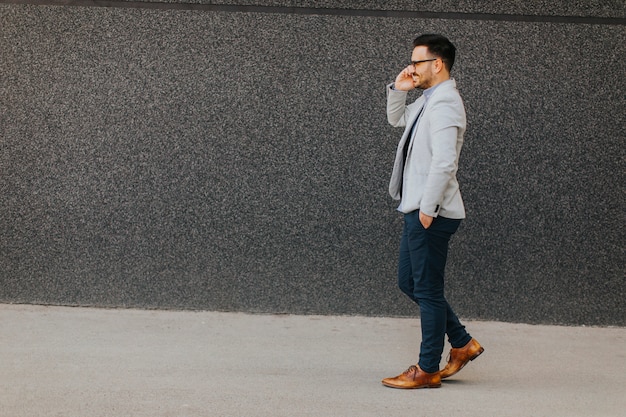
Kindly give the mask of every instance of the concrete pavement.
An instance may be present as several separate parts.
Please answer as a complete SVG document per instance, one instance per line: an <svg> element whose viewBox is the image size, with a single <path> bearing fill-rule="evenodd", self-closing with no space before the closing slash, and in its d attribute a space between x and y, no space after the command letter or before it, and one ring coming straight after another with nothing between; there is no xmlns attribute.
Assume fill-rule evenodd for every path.
<svg viewBox="0 0 626 417"><path fill-rule="evenodd" d="M67 417L306 416L417 416L626 417L626 328L561 327L474 321L464 323L485 348L485 353L438 389L398 390L382 387L380 379L398 374L416 361L419 344L419 323L418 319L322 316L254 315L239 313L78 308L17 305L0 305L0 417Z"/></svg>

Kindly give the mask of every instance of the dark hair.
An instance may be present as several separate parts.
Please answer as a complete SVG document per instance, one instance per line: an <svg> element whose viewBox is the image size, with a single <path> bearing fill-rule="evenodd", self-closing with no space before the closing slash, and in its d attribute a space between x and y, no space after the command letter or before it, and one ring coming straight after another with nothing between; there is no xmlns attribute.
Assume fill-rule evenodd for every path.
<svg viewBox="0 0 626 417"><path fill-rule="evenodd" d="M439 58L443 61L449 72L452 69L455 59L456 48L447 38L441 35L433 34L424 34L417 37L413 42L414 48L418 46L426 46L431 54Z"/></svg>

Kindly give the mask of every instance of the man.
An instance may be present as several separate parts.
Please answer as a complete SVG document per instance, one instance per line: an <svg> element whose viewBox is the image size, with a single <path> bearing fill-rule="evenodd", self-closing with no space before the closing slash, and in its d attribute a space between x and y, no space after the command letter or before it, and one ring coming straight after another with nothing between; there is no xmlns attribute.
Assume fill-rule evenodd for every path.
<svg viewBox="0 0 626 417"><path fill-rule="evenodd" d="M466 215L456 176L460 152L466 127L466 117L463 103L450 72L455 60L455 46L444 36L427 34L414 39L411 62L396 78L395 83L387 85L387 114L389 123L394 126L406 126L398 147L389 189L390 195L400 202L398 210L404 214L404 224L400 247L398 279L400 289L420 306L422 338L418 363L396 377L382 379L385 386L396 388L436 388L441 386L441 379L452 376L485 350L466 331L444 297L444 274L449 240ZM446 367L440 373L439 366L444 346L445 333L452 347ZM424 90L423 95L412 104L406 105L407 92L416 88Z"/></svg>

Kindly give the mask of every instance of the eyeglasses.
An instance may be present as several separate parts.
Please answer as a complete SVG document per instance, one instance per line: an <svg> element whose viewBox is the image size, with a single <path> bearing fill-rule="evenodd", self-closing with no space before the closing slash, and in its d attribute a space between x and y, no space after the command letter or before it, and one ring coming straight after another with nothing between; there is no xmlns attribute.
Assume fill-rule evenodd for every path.
<svg viewBox="0 0 626 417"><path fill-rule="evenodd" d="M434 61L440 58L432 58L430 59L421 60L415 61L411 61L411 65L416 66L420 64L420 63Z"/></svg>

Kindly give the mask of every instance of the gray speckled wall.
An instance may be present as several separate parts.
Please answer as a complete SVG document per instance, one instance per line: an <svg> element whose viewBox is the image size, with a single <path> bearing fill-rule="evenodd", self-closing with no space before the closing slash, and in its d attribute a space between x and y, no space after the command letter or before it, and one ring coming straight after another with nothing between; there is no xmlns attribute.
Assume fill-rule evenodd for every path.
<svg viewBox="0 0 626 417"><path fill-rule="evenodd" d="M411 40L421 32L441 32L458 46L458 58L454 74L466 103L469 123L459 176L469 216L452 242L448 273L448 298L462 317L506 321L579 324L626 325L624 164L625 160L626 22L623 2L558 2L544 8L511 2L443 9L444 2L421 2L421 11L501 14L497 20L441 14L440 18L288 12L116 7L71 7L0 4L0 302L333 314L416 315L418 310L396 289L395 272L401 219L386 192L395 147L401 131L386 125L384 87L409 60ZM211 3L381 9L380 2L230 2ZM514 16L539 13L560 19L531 22ZM387 10L409 10L413 2L392 1ZM566 20L578 16L593 17L595 24Z"/></svg>

